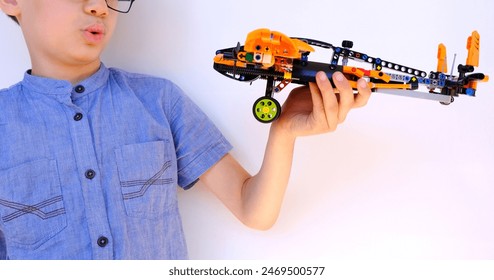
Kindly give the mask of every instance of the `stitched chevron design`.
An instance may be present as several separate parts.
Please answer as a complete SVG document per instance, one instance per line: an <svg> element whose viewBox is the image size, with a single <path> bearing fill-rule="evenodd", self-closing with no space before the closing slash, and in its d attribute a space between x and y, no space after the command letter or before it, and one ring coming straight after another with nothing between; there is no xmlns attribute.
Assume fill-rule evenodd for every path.
<svg viewBox="0 0 494 280"><path fill-rule="evenodd" d="M123 199L128 200L140 197L144 195L151 186L156 185L164 185L174 183L172 178L163 179L159 179L171 165L171 160L164 163L161 169L148 180L139 180L127 181L121 182L121 187L125 188L142 185L139 191L123 194Z"/></svg>
<svg viewBox="0 0 494 280"><path fill-rule="evenodd" d="M146 184L149 180L135 180L133 181L129 181L121 182L121 187L126 188L138 186L142 186ZM173 179L169 178L165 179L159 179L153 182L152 185L164 185L169 184L173 182Z"/></svg>
<svg viewBox="0 0 494 280"><path fill-rule="evenodd" d="M42 207L43 208L62 201L64 197L60 196L57 196L50 199L44 201L40 203L33 205L27 205L23 204L0 199L0 205L13 209L18 210L2 218L3 222L8 222L22 216L27 214L31 214L35 215L44 220L58 216L65 213L65 208L61 208L48 212L42 211Z"/></svg>

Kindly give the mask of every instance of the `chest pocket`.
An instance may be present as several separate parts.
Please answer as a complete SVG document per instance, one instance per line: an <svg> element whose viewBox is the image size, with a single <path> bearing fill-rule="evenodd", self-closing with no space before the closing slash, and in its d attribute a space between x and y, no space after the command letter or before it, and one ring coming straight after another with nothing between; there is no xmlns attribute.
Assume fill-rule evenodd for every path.
<svg viewBox="0 0 494 280"><path fill-rule="evenodd" d="M7 170L0 171L0 223L2 223L5 236L8 246L19 246L24 248L35 249L64 229L67 225L65 210L56 163L56 161L45 159L27 163Z"/></svg>
<svg viewBox="0 0 494 280"><path fill-rule="evenodd" d="M153 219L161 217L169 211L176 210L177 206L176 181L177 176L176 157L171 144L167 141L157 141L153 142L127 145L115 150L115 152L123 201L127 215L133 217Z"/></svg>

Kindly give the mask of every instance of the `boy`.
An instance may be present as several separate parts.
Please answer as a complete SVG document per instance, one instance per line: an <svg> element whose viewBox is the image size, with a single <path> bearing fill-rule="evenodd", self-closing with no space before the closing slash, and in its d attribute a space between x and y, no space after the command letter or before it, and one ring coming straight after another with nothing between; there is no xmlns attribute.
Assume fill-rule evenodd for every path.
<svg viewBox="0 0 494 280"><path fill-rule="evenodd" d="M119 7L117 0L0 0L0 8L19 23L29 50L32 66L21 82L0 92L0 241L0 256L11 259L185 259L187 254L176 198L176 184L188 190L199 178L203 185L215 194L237 218L247 226L262 230L270 228L277 218L290 172L294 145L296 137L333 131L346 117L351 108L364 106L371 94L364 80L359 81L359 93L355 97L348 82L341 73L334 74L334 82L339 92L339 100L324 73L318 73L316 83L293 90L284 104L282 116L272 124L262 166L256 176L249 175L229 153L230 145L202 112L170 81L106 67L100 60L100 55L110 39L116 24Z"/></svg>

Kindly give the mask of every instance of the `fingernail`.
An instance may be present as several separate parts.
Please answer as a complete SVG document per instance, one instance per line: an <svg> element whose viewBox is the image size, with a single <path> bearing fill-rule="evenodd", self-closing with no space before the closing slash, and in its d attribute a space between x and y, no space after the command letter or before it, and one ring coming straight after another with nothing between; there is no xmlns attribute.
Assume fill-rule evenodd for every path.
<svg viewBox="0 0 494 280"><path fill-rule="evenodd" d="M367 86L367 81L366 81L362 79L358 81L358 83L359 87L363 88L367 88L368 84Z"/></svg>
<svg viewBox="0 0 494 280"><path fill-rule="evenodd" d="M327 73L322 72L318 72L320 73L317 73L318 79L321 81L326 81L328 78L326 74Z"/></svg>
<svg viewBox="0 0 494 280"><path fill-rule="evenodd" d="M333 74L334 79L335 79L340 82L342 82L344 79L344 77L342 73L338 72L337 72Z"/></svg>

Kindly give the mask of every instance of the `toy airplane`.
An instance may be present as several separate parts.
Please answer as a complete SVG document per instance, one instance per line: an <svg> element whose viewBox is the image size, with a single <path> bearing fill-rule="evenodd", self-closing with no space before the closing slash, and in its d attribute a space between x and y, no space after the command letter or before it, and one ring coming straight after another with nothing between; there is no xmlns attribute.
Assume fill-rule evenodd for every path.
<svg viewBox="0 0 494 280"><path fill-rule="evenodd" d="M243 47L239 42L236 47L218 50L214 59L214 69L220 73L234 80L246 82L253 82L259 78L267 80L266 94L255 102L253 108L253 113L256 119L263 123L270 123L277 119L281 113L281 106L277 100L273 98L274 93L281 92L289 83L304 84L314 82L316 73L323 70L330 80L334 71L340 71L346 76L355 91L357 87L357 79L366 77L369 86L373 91L403 96L434 100L446 105L452 103L456 97L462 94L475 97L478 82L488 82L488 76L481 73L474 73L474 67L478 67L480 37L478 32L474 31L468 39L467 45L468 53L466 64L458 66L458 77L447 73L446 48L443 44L439 45L437 71L432 71L428 74L424 71L405 66L351 50L353 42L344 40L341 47L336 47L331 44L315 40L302 38L291 38L279 32L261 29L250 32ZM334 52L330 63L313 62L308 60L309 53L316 51L312 46L330 49ZM348 59L371 64L373 69L365 69L348 65ZM383 72L383 68L393 70L394 73ZM419 91L419 86L425 87L427 91Z"/></svg>

